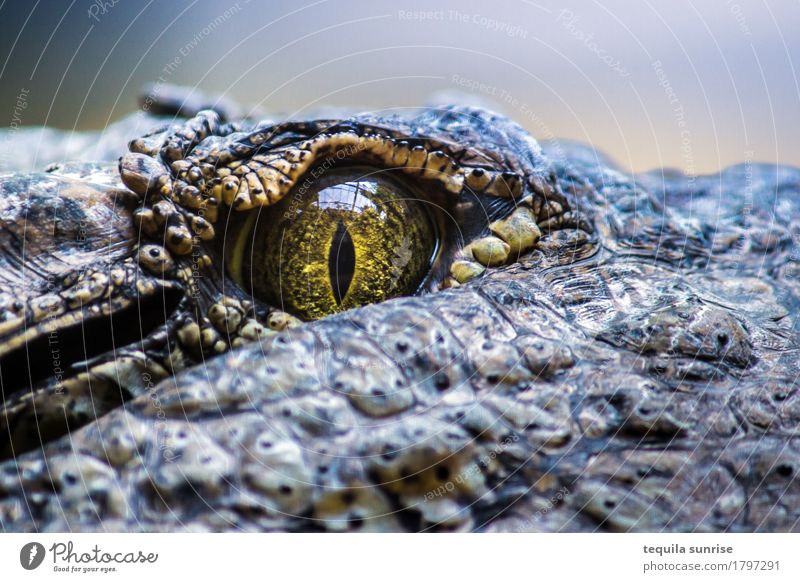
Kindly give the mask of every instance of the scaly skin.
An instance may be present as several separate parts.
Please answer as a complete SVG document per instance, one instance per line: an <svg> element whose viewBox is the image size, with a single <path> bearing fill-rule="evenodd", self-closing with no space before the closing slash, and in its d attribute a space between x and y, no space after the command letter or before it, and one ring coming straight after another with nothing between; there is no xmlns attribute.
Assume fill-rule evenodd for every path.
<svg viewBox="0 0 800 582"><path fill-rule="evenodd" d="M692 180L668 173L627 176L586 147L537 143L512 121L480 110L451 107L404 119L365 117L288 125L223 124L207 114L136 143L121 164L125 191L113 170L82 165L62 166L47 174L3 178L4 199L18 197L36 208L74 199L64 224L83 223L89 232L78 249L72 230L29 222L23 230L21 214L3 214L5 233L30 229L28 243L62 253L62 261L34 263L36 272L84 269L107 280L81 287L59 271L54 284L64 307L60 315L33 313L45 289L41 280L19 278L19 244L5 243L1 301L27 300L25 310L6 307L0 364L6 378L9 346L23 345L19 329L50 334L47 324L63 314L76 321L120 315L137 300L164 313L135 342L110 353L100 348L70 376L56 380L48 368L31 389L5 390L10 440L0 471L0 521L5 530L213 530L740 531L797 529L800 516L800 397L797 390L800 256L792 244L800 234L800 170L749 164ZM427 152L442 151L457 164L427 177L426 190L452 209L464 238L448 246L429 286L417 296L394 299L303 324L237 290L217 264L216 243L229 215L276 202L268 196L214 201L218 214L193 233L198 201L216 196L221 166L253 157L252 143L271 135L269 149L294 147L317 134L335 152L343 132L417 141ZM495 235L515 250L499 264L479 257L484 241ZM505 189L467 182L475 166L504 179ZM539 225L522 222L527 243L499 223L517 211ZM151 209L168 200L172 218L157 224ZM300 169L291 184L275 184L274 196L286 196L308 169ZM205 255L202 280L186 268ZM35 414L51 423L40 443ZM12 312L27 320L14 329ZM68 302L80 290L83 302Z"/></svg>

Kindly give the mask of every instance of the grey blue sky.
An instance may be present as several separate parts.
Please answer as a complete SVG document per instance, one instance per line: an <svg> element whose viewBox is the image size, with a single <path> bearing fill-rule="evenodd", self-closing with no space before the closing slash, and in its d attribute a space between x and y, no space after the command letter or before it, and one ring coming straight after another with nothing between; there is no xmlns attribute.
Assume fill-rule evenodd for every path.
<svg viewBox="0 0 800 582"><path fill-rule="evenodd" d="M160 80L192 86L272 110L302 115L324 105L384 108L417 106L436 92L460 91L473 100L483 100L520 121L539 137L563 137L588 142L608 153L622 165L638 171L666 165L700 173L745 160L800 164L800 70L800 3L792 0L631 0L577 1L573 0L425 1L290 1L200 0L195 2L114 0L4 1L0 7L0 117L10 124L17 94L27 90L23 125L46 124L67 129L99 128L135 109L139 87Z"/></svg>

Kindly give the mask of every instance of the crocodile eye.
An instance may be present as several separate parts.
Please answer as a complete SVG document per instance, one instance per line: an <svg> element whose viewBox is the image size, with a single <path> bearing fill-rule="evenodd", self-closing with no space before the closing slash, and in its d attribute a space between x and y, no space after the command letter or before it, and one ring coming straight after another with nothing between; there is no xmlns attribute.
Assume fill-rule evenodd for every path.
<svg viewBox="0 0 800 582"><path fill-rule="evenodd" d="M277 205L250 212L226 255L227 270L234 280L257 297L306 320L317 319L337 312L403 295L413 294L419 289L429 272L439 246L436 228L424 201L413 194L411 187L386 175L376 175L368 169L350 168L346 171L324 173L319 179L301 181L296 188Z"/></svg>

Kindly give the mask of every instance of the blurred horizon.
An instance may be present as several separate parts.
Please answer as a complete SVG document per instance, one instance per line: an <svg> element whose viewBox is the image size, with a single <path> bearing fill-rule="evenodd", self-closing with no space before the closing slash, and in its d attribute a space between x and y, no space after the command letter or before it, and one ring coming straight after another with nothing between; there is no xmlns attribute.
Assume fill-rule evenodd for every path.
<svg viewBox="0 0 800 582"><path fill-rule="evenodd" d="M800 88L794 63L800 53L800 3L787 1L716 0L657 2L516 0L502 3L409 1L388 5L363 1L257 2L244 0L170 2L113 0L36 1L0 3L0 40L4 56L0 71L0 122L4 128L44 125L70 130L100 129L136 110L139 92L146 84L178 84L270 111L302 115L319 108L391 109L420 106L435 95L482 102L514 118L540 139L563 138L591 144L624 167L638 172L670 166L691 174L709 173L742 161L800 165L800 150L795 143L800 130Z"/></svg>

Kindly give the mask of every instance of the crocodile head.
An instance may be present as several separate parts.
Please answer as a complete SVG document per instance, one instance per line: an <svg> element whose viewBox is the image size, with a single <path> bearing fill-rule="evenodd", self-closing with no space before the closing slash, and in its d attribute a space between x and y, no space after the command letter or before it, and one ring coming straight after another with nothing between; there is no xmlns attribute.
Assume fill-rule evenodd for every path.
<svg viewBox="0 0 800 582"><path fill-rule="evenodd" d="M753 166L693 180L662 173L628 176L588 148L554 143L542 147L515 122L486 110L448 106L401 116L366 115L301 122L224 122L213 110L132 141L115 174L84 165L61 167L45 175L3 178L9 204L0 217L9 242L4 247L0 352L8 458L0 468L0 517L6 529L161 529L348 530L454 529L523 530L660 529L696 530L792 528L799 508L795 434L800 414L795 402L797 270L791 248L797 171Z"/></svg>

